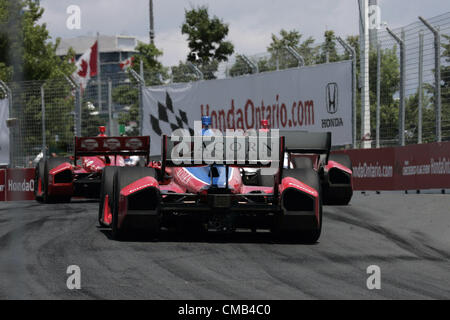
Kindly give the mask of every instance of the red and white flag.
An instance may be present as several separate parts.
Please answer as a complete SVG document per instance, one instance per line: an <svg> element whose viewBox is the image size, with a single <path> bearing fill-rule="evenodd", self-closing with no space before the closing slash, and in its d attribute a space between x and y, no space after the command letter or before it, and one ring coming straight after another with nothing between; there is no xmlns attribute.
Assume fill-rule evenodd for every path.
<svg viewBox="0 0 450 320"><path fill-rule="evenodd" d="M98 42L96 41L92 47L81 56L75 64L77 68L73 75L72 75L75 80L80 85L82 89L85 89L90 78L96 76L98 73Z"/></svg>
<svg viewBox="0 0 450 320"><path fill-rule="evenodd" d="M121 70L125 71L132 66L134 61L134 57L133 56L120 62L119 65Z"/></svg>

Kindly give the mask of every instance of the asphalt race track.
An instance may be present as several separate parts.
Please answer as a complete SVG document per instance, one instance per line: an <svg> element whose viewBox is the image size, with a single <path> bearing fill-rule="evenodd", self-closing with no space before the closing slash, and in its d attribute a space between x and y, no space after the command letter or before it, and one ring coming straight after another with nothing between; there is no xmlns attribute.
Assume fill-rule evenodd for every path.
<svg viewBox="0 0 450 320"><path fill-rule="evenodd" d="M121 242L110 240L108 232L97 227L97 202L77 201L70 204L42 205L32 202L0 203L0 299L94 299L98 298L117 299L311 299L321 298L380 299L386 298L427 299L450 298L450 195L388 193L363 195L358 192L348 207L324 207L324 228L320 242L314 245L282 243L275 241L269 233L240 233L230 236L211 234L199 237L165 232L157 242L142 234ZM371 265L378 265L381 270L381 290L368 290L366 286L367 275L366 268ZM78 265L81 269L81 290L69 290L66 285L68 265Z"/></svg>

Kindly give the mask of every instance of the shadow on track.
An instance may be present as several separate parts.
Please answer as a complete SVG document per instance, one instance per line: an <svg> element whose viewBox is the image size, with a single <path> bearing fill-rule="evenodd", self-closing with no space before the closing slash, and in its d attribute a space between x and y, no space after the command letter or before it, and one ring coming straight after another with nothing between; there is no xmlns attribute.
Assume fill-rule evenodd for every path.
<svg viewBox="0 0 450 320"><path fill-rule="evenodd" d="M92 203L99 203L99 199L83 199L79 198L81 199L71 199L70 203L76 204L79 203L83 204Z"/></svg>
<svg viewBox="0 0 450 320"><path fill-rule="evenodd" d="M300 239L285 238L273 235L271 232L247 232L239 231L231 233L227 233L210 231L198 232L187 230L162 230L157 237L151 235L145 232L145 230L135 230L124 235L122 239L118 240L113 240L110 229L97 226L97 229L105 235L105 237L112 241L127 242L137 242L144 243L148 242L161 243L180 243L184 242L195 243L217 243L258 244L267 244L304 245L313 246L318 244L318 242L313 244L305 242Z"/></svg>

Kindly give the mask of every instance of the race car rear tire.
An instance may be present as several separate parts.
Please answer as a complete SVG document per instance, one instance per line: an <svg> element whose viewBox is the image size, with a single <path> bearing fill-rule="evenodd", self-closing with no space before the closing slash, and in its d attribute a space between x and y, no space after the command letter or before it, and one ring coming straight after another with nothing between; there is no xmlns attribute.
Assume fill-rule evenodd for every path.
<svg viewBox="0 0 450 320"><path fill-rule="evenodd" d="M48 195L48 179L50 170L51 170L66 162L70 162L70 159L61 157L57 157L53 158L50 158L44 161L44 177L43 181L44 181L43 185L44 189L43 196L43 203L65 203L70 202L71 195Z"/></svg>
<svg viewBox="0 0 450 320"><path fill-rule="evenodd" d="M338 163L352 170L352 163L350 157L346 154L330 154L329 157L328 161L333 161Z"/></svg>
<svg viewBox="0 0 450 320"><path fill-rule="evenodd" d="M112 208L113 200L113 189L114 177L118 167L112 166L108 166L104 168L102 174L102 178L101 182L100 195L98 218L99 225L103 227L110 227L102 221L104 205L106 195L108 195L108 203L110 208Z"/></svg>
<svg viewBox="0 0 450 320"><path fill-rule="evenodd" d="M40 160L36 166L35 171L34 190L35 200L40 203L44 203L44 196L42 195L38 195L39 187L43 190L44 190L44 161Z"/></svg>
<svg viewBox="0 0 450 320"><path fill-rule="evenodd" d="M274 228L275 234L284 239L295 242L306 243L316 243L320 237L322 228L322 192L320 182L320 178L316 171L312 169L297 169L284 169L283 172L282 178L291 177L317 190L319 197L319 219L318 223L315 216L307 217L292 215L281 215L276 217L275 225Z"/></svg>
<svg viewBox="0 0 450 320"><path fill-rule="evenodd" d="M125 220L119 229L118 223L119 201L120 192L123 188L144 177L148 176L156 178L157 174L155 169L146 167L121 167L116 170L114 177L113 189L114 197L113 197L111 234L113 239L118 240L123 238L128 230L127 221ZM146 220L145 228L148 234L155 237L160 231L160 216L156 216L151 219Z"/></svg>
<svg viewBox="0 0 450 320"><path fill-rule="evenodd" d="M353 195L353 191L350 183L347 187L341 187L333 188L328 184L323 185L324 199L324 205L331 205L344 206L349 204ZM345 154L330 154L329 159L327 160L336 162L352 170L352 165L351 160L349 156Z"/></svg>

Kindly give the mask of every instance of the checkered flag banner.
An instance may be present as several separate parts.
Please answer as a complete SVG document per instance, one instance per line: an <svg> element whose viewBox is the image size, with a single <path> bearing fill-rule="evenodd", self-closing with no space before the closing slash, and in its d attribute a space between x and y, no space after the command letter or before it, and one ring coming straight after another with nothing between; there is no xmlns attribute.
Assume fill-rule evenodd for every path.
<svg viewBox="0 0 450 320"><path fill-rule="evenodd" d="M184 111L182 106L175 106L169 91L159 92L144 90L144 117L144 130L143 135L151 135L151 155L159 155L161 152L160 146L161 140L161 136L164 134L171 135L174 130L181 129L187 129L192 136L194 132L188 118L188 113Z"/></svg>
<svg viewBox="0 0 450 320"><path fill-rule="evenodd" d="M165 105L158 101L157 105L157 109L158 109L156 114L150 114L150 122L153 130L159 137L163 134L170 134L177 129L189 129L192 136L193 130L189 127L188 120L186 112L179 109L175 110L173 104L172 100L168 92L166 92L166 98Z"/></svg>

